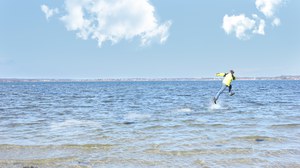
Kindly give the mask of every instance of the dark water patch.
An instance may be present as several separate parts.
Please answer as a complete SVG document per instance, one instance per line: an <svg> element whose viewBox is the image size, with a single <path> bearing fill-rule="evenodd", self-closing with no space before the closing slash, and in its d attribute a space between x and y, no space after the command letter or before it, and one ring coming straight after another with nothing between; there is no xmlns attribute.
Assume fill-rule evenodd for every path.
<svg viewBox="0 0 300 168"><path fill-rule="evenodd" d="M91 104L96 101L93 99L88 99L83 102L87 104Z"/></svg>
<svg viewBox="0 0 300 168"><path fill-rule="evenodd" d="M35 126L37 127L41 125L42 122L43 124L43 120L40 120L40 123L39 121L35 121L29 122L29 121L25 123L26 122L18 122L7 124L8 127L13 127L11 128L18 127L24 127L24 128L29 126L30 127L35 127Z"/></svg>
<svg viewBox="0 0 300 168"><path fill-rule="evenodd" d="M211 123L212 124L208 123L201 123L203 124L199 123L192 123L188 124L189 127L204 128L223 128L232 127L230 126L225 124Z"/></svg>
<svg viewBox="0 0 300 168"><path fill-rule="evenodd" d="M152 125L154 126L149 126L144 128L144 130L162 130L166 128L166 127L159 125Z"/></svg>
<svg viewBox="0 0 300 168"><path fill-rule="evenodd" d="M125 121L124 123L123 121L123 124L128 125L132 125L136 123L136 122L129 121Z"/></svg>
<svg viewBox="0 0 300 168"><path fill-rule="evenodd" d="M224 124L207 124L205 125L209 127L220 128L226 128L231 126Z"/></svg>
<svg viewBox="0 0 300 168"><path fill-rule="evenodd" d="M275 125L271 125L270 128L277 129L287 129L292 128L293 129L300 128L300 124L273 124Z"/></svg>
<svg viewBox="0 0 300 168"><path fill-rule="evenodd" d="M235 137L234 139L247 141L258 142L268 141L273 142L280 142L285 141L282 138L276 137L260 136L243 136L239 137Z"/></svg>
<svg viewBox="0 0 300 168"><path fill-rule="evenodd" d="M190 127L202 128L206 128L204 127L208 125L205 124L202 124L198 123L200 124L196 123L191 123L187 125Z"/></svg>
<svg viewBox="0 0 300 168"><path fill-rule="evenodd" d="M282 105L284 105L290 104L292 103L288 101L278 100L271 103Z"/></svg>
<svg viewBox="0 0 300 168"><path fill-rule="evenodd" d="M165 100L166 97L164 97L154 96L153 99L164 100Z"/></svg>
<svg viewBox="0 0 300 168"><path fill-rule="evenodd" d="M209 149L201 149L183 150L173 150L155 149L148 149L144 152L150 153L163 155L178 156L190 156L209 155L234 155L245 154L249 154L253 153L253 150L249 148L228 148L226 149L218 147L217 148Z"/></svg>
<svg viewBox="0 0 300 168"><path fill-rule="evenodd" d="M25 166L22 168L37 168L39 167L31 166Z"/></svg>
<svg viewBox="0 0 300 168"><path fill-rule="evenodd" d="M108 143L106 144L72 144L54 145L16 145L6 144L0 145L0 148L2 152L7 151L12 151L10 152L17 151L24 151L32 152L37 151L35 152L44 151L49 151L47 152L55 151L66 150L66 151L71 149L86 150L109 150L118 146L115 144Z"/></svg>
<svg viewBox="0 0 300 168"><path fill-rule="evenodd" d="M113 95L108 95L104 97L107 99L112 99L116 97Z"/></svg>
<svg viewBox="0 0 300 168"><path fill-rule="evenodd" d="M71 96L70 98L75 99L91 99L96 97L94 96L87 96L89 95L85 96L79 95L73 95L75 96Z"/></svg>
<svg viewBox="0 0 300 168"><path fill-rule="evenodd" d="M184 97L191 97L193 95L187 94L179 94L181 95L177 95L175 96Z"/></svg>
<svg viewBox="0 0 300 168"><path fill-rule="evenodd" d="M40 106L34 105L26 106L20 105L22 106L16 105L15 106L7 107L6 110L20 110L24 111L33 110L39 110L40 111L41 110Z"/></svg>
<svg viewBox="0 0 300 168"><path fill-rule="evenodd" d="M255 106L266 106L269 104L259 101L255 101L249 100L246 102Z"/></svg>
<svg viewBox="0 0 300 168"><path fill-rule="evenodd" d="M266 140L259 138L258 138L254 140L257 142L262 142Z"/></svg>
<svg viewBox="0 0 300 168"><path fill-rule="evenodd" d="M114 100L103 100L100 102L105 103L112 103L116 101Z"/></svg>
<svg viewBox="0 0 300 168"><path fill-rule="evenodd" d="M54 108L64 108L62 109L67 108L75 109L82 108L92 108L95 106L87 106L89 105L84 106L72 105L65 105L61 106L54 106Z"/></svg>
<svg viewBox="0 0 300 168"><path fill-rule="evenodd" d="M52 146L53 148L64 149L74 149L91 150L95 150L99 149L104 150L109 150L117 146L114 144L81 144L83 145L77 144L66 144L64 145Z"/></svg>
<svg viewBox="0 0 300 168"><path fill-rule="evenodd" d="M135 105L129 105L128 108L135 109L143 108L141 106Z"/></svg>

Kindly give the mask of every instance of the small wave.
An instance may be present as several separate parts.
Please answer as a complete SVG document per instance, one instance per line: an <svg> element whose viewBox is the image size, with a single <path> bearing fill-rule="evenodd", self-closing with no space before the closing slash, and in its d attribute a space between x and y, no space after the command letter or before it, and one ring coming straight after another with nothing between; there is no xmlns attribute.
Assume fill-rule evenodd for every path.
<svg viewBox="0 0 300 168"><path fill-rule="evenodd" d="M59 122L52 123L50 127L51 127L52 130L56 130L65 129L72 127L92 127L99 128L102 126L98 123L93 121L85 120L79 120L69 119L71 120L66 120L63 122L57 123Z"/></svg>
<svg viewBox="0 0 300 168"><path fill-rule="evenodd" d="M272 125L271 128L300 128L300 124L275 124L277 125Z"/></svg>
<svg viewBox="0 0 300 168"><path fill-rule="evenodd" d="M143 129L148 130L162 130L166 128L166 127L159 125L152 125L154 126L149 126Z"/></svg>
<svg viewBox="0 0 300 168"><path fill-rule="evenodd" d="M177 109L176 112L185 112L186 113L194 111L190 108L179 108L181 109Z"/></svg>
<svg viewBox="0 0 300 168"><path fill-rule="evenodd" d="M183 150L165 150L157 148L149 149L145 150L146 153L159 154L174 156L190 156L209 155L213 155L220 154L224 155L233 154L247 154L252 153L252 149L250 148L237 148L219 149L221 148L213 149L201 149Z"/></svg>
<svg viewBox="0 0 300 168"><path fill-rule="evenodd" d="M105 104L109 103L113 103L115 101L113 100L103 100L102 102Z"/></svg>
<svg viewBox="0 0 300 168"><path fill-rule="evenodd" d="M294 156L298 155L298 156L300 155L300 151L299 149L295 149L287 148L287 149L271 150L265 151L262 155L266 157L279 157L283 155L289 155Z"/></svg>
<svg viewBox="0 0 300 168"><path fill-rule="evenodd" d="M180 94L182 95L178 95L176 96L185 97L191 97L193 95L185 94Z"/></svg>
<svg viewBox="0 0 300 168"><path fill-rule="evenodd" d="M149 114L145 114L131 113L127 113L129 114L125 115L124 119L129 122L129 121L142 120L150 118L152 116Z"/></svg>
<svg viewBox="0 0 300 168"><path fill-rule="evenodd" d="M58 148L69 149L82 149L86 150L95 149L105 149L107 150L112 148L116 146L113 144L84 144L80 145L76 144L66 144L64 145L57 146Z"/></svg>
<svg viewBox="0 0 300 168"><path fill-rule="evenodd" d="M260 158L244 157L235 157L237 158L233 158L227 159L229 158L223 159L221 159L215 162L219 165L222 165L222 167L244 167L243 165L249 165L250 168L251 167L265 167L259 165L263 163L268 163L266 162L268 161Z"/></svg>
<svg viewBox="0 0 300 168"><path fill-rule="evenodd" d="M252 141L257 142L270 141L274 141L272 142L276 141L280 141L284 140L278 137L274 137L262 136L257 136L253 135L255 136L244 136L234 138L236 139L241 140Z"/></svg>
<svg viewBox="0 0 300 168"><path fill-rule="evenodd" d="M64 108L62 109L70 108L74 109L81 108L93 108L93 106L90 106L86 105L88 106L84 106L80 105L82 106L70 105L63 105L61 106L54 106L54 108Z"/></svg>
<svg viewBox="0 0 300 168"><path fill-rule="evenodd" d="M93 160L89 163L94 166L91 167L170 167L169 165L172 163L160 160L156 160L154 161L146 159L140 158L125 158L114 156L110 156L108 157L104 157L100 159L94 160ZM164 165L166 166L161 166Z"/></svg>
<svg viewBox="0 0 300 168"><path fill-rule="evenodd" d="M70 156L71 157L60 157L54 158L56 157L51 158L35 159L25 159L27 160L19 159L14 159L0 160L0 167L4 167L17 168L29 168L48 167L64 167L64 165L68 162L73 162L78 158L74 157Z"/></svg>
<svg viewBox="0 0 300 168"><path fill-rule="evenodd" d="M86 150L93 149L110 149L116 146L115 144L72 144L54 145L21 145L5 144L1 144L0 146L0 150L27 150L25 151L32 150L42 150L46 151L47 150L53 150L78 149L82 149Z"/></svg>

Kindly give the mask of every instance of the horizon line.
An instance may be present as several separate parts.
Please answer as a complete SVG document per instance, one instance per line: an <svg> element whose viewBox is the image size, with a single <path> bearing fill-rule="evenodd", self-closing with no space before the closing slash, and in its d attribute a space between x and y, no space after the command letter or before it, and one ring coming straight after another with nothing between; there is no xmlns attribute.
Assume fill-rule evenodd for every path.
<svg viewBox="0 0 300 168"><path fill-rule="evenodd" d="M90 82L105 81L203 81L208 80L206 81L219 80L223 78L215 77L154 77L156 78L150 77L121 77L119 78L0 78L0 82L19 82L17 81L23 82L21 81L27 82L25 81L32 82L48 82L71 81L69 82L76 81L81 82L88 81L86 82L92 81ZM300 75L282 75L280 76L276 76L268 77L264 76L256 77L237 77L237 80L300 80Z"/></svg>

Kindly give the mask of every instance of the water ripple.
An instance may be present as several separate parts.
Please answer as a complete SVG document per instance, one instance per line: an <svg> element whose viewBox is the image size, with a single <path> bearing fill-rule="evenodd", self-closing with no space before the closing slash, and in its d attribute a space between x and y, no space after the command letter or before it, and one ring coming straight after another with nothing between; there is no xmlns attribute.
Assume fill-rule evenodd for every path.
<svg viewBox="0 0 300 168"><path fill-rule="evenodd" d="M300 103L299 81L237 81L234 85L235 96L222 94L217 105L212 103L212 97L218 90L220 86L220 81L201 81L187 82L123 82L67 83L0 83L0 167L111 167L300 167L300 115L299 111Z"/></svg>

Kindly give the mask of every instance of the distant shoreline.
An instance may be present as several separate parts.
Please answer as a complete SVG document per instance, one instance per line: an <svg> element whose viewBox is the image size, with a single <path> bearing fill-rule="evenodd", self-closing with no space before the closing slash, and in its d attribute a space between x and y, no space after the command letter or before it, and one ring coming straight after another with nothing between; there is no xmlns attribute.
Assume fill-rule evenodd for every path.
<svg viewBox="0 0 300 168"><path fill-rule="evenodd" d="M141 82L146 81L144 82L151 81L215 81L220 80L223 78L219 78L215 77L216 78L113 78L93 79L32 79L12 78L0 78L0 82L2 83L23 82L128 82ZM300 80L300 76L277 76L275 77L240 77L236 79L238 80L265 80Z"/></svg>

